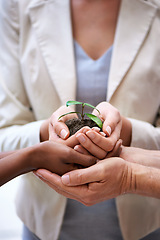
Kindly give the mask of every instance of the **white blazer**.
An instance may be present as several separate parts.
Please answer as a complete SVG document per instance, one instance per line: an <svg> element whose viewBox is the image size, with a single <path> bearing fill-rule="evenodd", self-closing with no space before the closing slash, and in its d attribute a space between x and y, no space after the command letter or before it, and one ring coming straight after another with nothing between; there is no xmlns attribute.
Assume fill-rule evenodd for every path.
<svg viewBox="0 0 160 240"><path fill-rule="evenodd" d="M39 129L43 119L47 118L61 105L70 99L75 99L76 89L76 74L69 0L0 0L0 7L0 121L0 145L1 151L16 149L29 146L39 142ZM160 149L160 128L154 126L159 122L160 92L160 0L122 0L122 2L114 44L107 94L109 102L119 109L122 115L130 118L132 125L132 146L153 149ZM24 175L17 197L17 213L30 230L43 240L56 240L58 237L66 205L66 198L58 194L31 174ZM121 229L125 240L138 240L160 226L160 200L129 194L118 197L116 201Z"/></svg>

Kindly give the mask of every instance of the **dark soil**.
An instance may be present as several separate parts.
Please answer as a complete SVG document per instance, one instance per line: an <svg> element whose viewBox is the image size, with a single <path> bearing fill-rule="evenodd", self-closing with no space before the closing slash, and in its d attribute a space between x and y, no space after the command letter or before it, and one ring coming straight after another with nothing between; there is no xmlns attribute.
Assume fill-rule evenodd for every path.
<svg viewBox="0 0 160 240"><path fill-rule="evenodd" d="M95 122L90 119L86 119L82 120L77 118L73 118L73 119L68 120L64 123L68 126L70 133L70 135L73 135L74 134L83 127L85 126L89 126L90 128L95 127L99 127Z"/></svg>

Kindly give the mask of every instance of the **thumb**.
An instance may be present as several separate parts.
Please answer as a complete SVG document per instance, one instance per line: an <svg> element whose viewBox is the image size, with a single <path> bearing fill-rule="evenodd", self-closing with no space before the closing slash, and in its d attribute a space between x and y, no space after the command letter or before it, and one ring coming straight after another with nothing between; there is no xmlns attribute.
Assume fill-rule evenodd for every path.
<svg viewBox="0 0 160 240"><path fill-rule="evenodd" d="M96 164L92 166L84 169L80 169L74 170L65 174L61 177L63 184L69 186L76 186L85 184L93 182L100 181L101 179L101 170L99 169L100 165Z"/></svg>

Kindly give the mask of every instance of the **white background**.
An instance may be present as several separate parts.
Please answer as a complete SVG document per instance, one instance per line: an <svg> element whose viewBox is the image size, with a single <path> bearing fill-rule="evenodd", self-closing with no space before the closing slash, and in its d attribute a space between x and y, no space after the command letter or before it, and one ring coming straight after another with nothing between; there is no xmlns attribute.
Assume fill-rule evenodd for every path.
<svg viewBox="0 0 160 240"><path fill-rule="evenodd" d="M17 177L17 178L0 187L0 240L21 240L22 223L18 217L17 216L15 210L15 198L17 191L18 186L20 179L20 177Z"/></svg>

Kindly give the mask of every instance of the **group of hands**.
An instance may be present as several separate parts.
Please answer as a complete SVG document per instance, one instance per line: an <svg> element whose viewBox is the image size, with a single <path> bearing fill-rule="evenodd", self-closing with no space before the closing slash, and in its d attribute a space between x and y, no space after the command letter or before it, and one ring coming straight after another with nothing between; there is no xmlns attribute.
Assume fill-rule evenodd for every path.
<svg viewBox="0 0 160 240"><path fill-rule="evenodd" d="M43 161L39 169L34 171L37 176L57 192L68 198L74 199L88 206L92 205L105 200L117 197L119 195L136 191L135 187L136 185L134 175L132 169L133 164L143 164L146 159L146 151L144 150L131 147L125 147L122 142L121 137L125 140L125 120L121 116L118 110L110 104L106 102L101 102L96 108L100 111L100 115L98 115L97 111L93 109L93 114L97 115L103 121L103 127L102 131L97 127L92 128L86 127L82 128L75 134L71 136L65 122L67 120L78 116L75 113L66 115L59 120L58 119L60 115L73 111L71 107L62 106L52 114L52 116L43 123L40 130L41 146L40 154ZM126 131L126 139L128 133Z"/></svg>

